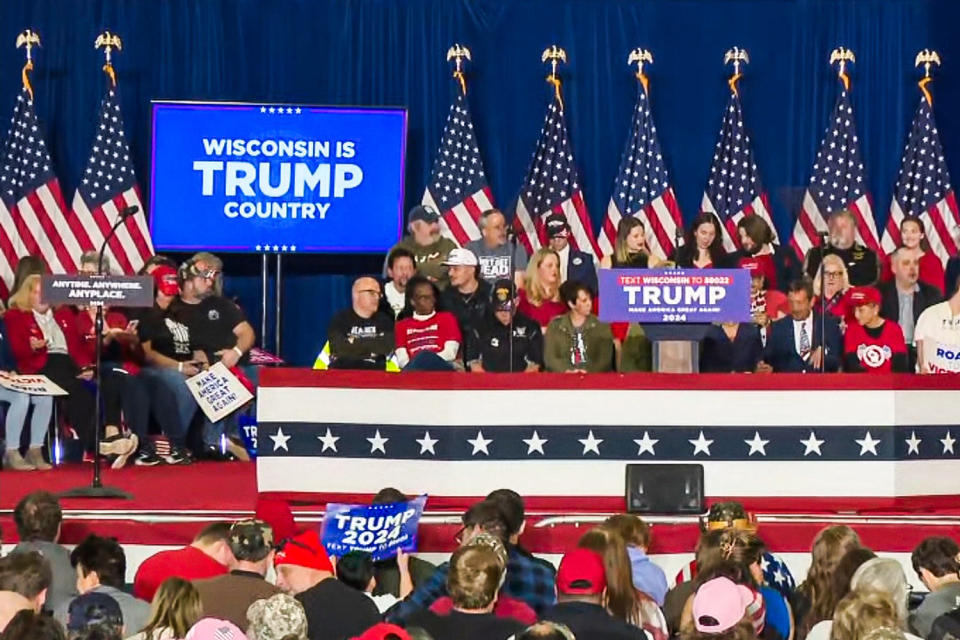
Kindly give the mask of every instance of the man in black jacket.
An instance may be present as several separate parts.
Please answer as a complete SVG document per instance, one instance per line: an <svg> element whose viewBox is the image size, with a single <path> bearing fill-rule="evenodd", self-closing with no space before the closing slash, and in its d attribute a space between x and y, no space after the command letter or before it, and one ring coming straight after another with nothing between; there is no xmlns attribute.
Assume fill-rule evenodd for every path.
<svg viewBox="0 0 960 640"><path fill-rule="evenodd" d="M494 286L492 309L470 332L465 334L465 361L471 372L539 372L543 365L543 336L539 324L524 315L516 311L516 298L513 283L507 279L500 279Z"/></svg>
<svg viewBox="0 0 960 640"><path fill-rule="evenodd" d="M629 625L624 621L613 617L603 605L607 588L603 560L600 554L591 550L579 548L563 555L557 574L558 604L544 613L541 619L567 625L577 638L604 638L610 640L639 640L647 637L642 629Z"/></svg>
<svg viewBox="0 0 960 640"><path fill-rule="evenodd" d="M457 320L462 336L466 337L487 317L490 308L491 286L487 281L479 278L480 269L477 256L467 249L459 248L451 251L443 264L448 267L450 284L441 294L441 302L443 310L453 313Z"/></svg>
<svg viewBox="0 0 960 640"><path fill-rule="evenodd" d="M352 289L352 307L339 312L332 318L328 328L331 360L330 368L351 369L368 369L383 370L387 356L394 350L394 320L378 309L382 294L380 284L373 277L360 277L354 283Z"/></svg>
<svg viewBox="0 0 960 640"><path fill-rule="evenodd" d="M916 347L914 343L914 332L917 320L922 312L928 307L941 301L941 295L937 288L919 280L919 258L914 250L900 247L891 256L891 267L894 274L894 280L883 284L879 287L882 298L880 313L882 317L900 324L908 350L908 369L914 372L916 363Z"/></svg>

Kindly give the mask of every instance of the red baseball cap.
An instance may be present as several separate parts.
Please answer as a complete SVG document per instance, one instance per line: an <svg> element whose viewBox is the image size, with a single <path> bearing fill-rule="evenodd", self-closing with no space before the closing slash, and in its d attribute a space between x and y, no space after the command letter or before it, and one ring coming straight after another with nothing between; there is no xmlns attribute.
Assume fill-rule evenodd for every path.
<svg viewBox="0 0 960 640"><path fill-rule="evenodd" d="M587 549L579 548L564 554L557 572L557 588L560 593L572 595L593 595L602 593L606 587L605 571L602 556L597 552Z"/></svg>
<svg viewBox="0 0 960 640"><path fill-rule="evenodd" d="M848 302L848 306L852 308L864 305L871 304L881 305L882 299L879 290L871 286L860 286L851 288L847 294Z"/></svg>
<svg viewBox="0 0 960 640"><path fill-rule="evenodd" d="M165 265L159 265L153 270L151 274L154 280L156 289L161 293L167 296L176 296L179 292L179 288L177 280L177 271L172 267Z"/></svg>
<svg viewBox="0 0 960 640"><path fill-rule="evenodd" d="M309 530L286 540L281 549L274 555L274 566L289 565L322 571L334 572L334 568L326 551L322 544L316 531Z"/></svg>
<svg viewBox="0 0 960 640"><path fill-rule="evenodd" d="M353 640L383 640L390 636L396 636L404 640L410 640L411 637L407 631L403 628L393 624L385 623L381 622L369 628L360 635L355 637Z"/></svg>

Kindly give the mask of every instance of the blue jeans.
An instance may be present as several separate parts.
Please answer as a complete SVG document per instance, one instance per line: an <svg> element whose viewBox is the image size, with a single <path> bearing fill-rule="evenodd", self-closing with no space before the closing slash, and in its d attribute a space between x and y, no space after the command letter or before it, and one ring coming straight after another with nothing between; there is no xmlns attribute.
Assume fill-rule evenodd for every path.
<svg viewBox="0 0 960 640"><path fill-rule="evenodd" d="M6 449L20 449L22 432L30 406L33 406L30 425L29 447L41 447L51 420L53 402L53 398L49 396L30 395L0 387L0 402L8 404L5 423L6 433Z"/></svg>
<svg viewBox="0 0 960 640"><path fill-rule="evenodd" d="M139 375L147 384L155 410L159 414L165 405L163 398L172 399L176 414L176 421L166 416L164 420L157 420L161 425L168 424L174 433L166 432L167 437L176 445L183 446L191 423L199 407L185 382L186 376L175 369L159 367L144 367ZM202 438L204 446L220 446L221 436L228 431L237 432L237 414L233 414L213 424L201 411L203 421Z"/></svg>

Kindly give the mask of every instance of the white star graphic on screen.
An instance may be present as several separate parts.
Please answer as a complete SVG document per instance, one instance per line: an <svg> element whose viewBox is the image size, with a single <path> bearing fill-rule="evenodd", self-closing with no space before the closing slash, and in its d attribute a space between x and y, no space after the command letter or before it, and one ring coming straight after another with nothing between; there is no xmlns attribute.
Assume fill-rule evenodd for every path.
<svg viewBox="0 0 960 640"><path fill-rule="evenodd" d="M911 431L911 435L910 438L905 440L905 441L908 446L908 454L919 454L919 446L922 441L923 440L916 437L915 431Z"/></svg>
<svg viewBox="0 0 960 640"><path fill-rule="evenodd" d="M366 438L371 445L371 449L370 454L374 453L379 450L381 452L385 454L385 444L388 442L389 438L383 438L377 429L374 437L370 438Z"/></svg>
<svg viewBox="0 0 960 640"><path fill-rule="evenodd" d="M603 439L596 439L591 429L588 433L587 438L578 440L584 447L582 455L586 455L590 450L600 456L599 446L603 441Z"/></svg>
<svg viewBox="0 0 960 640"><path fill-rule="evenodd" d="M868 430L864 439L855 439L855 442L861 446L860 455L862 456L869 452L876 456L877 454L878 456L876 446L882 441L878 439L874 440L869 432Z"/></svg>
<svg viewBox="0 0 960 640"><path fill-rule="evenodd" d="M709 457L711 454L709 448L713 443L714 441L710 439L706 439L702 430L701 429L697 439L692 439L688 440L694 447L693 455L697 455L699 453L704 453Z"/></svg>
<svg viewBox="0 0 960 640"><path fill-rule="evenodd" d="M755 431L754 439L743 440L750 447L748 455L752 456L755 453L759 453L764 456L766 456L765 447L770 441L761 438L758 431Z"/></svg>
<svg viewBox="0 0 960 640"><path fill-rule="evenodd" d="M642 439L635 439L633 440L639 447L637 455L641 455L646 452L656 456L654 448L659 441L659 439L652 439L647 431L645 431Z"/></svg>
<svg viewBox="0 0 960 640"><path fill-rule="evenodd" d="M548 442L548 439L541 439L535 429L531 438L529 439L523 439L523 441L528 447L527 455L530 455L535 452L545 455L545 452L543 448L544 444Z"/></svg>
<svg viewBox="0 0 960 640"><path fill-rule="evenodd" d="M334 436L329 428L327 428L326 433L322 436L316 436L322 442L323 446L321 452L325 452L329 449L336 453L338 452L336 443L341 437Z"/></svg>
<svg viewBox="0 0 960 640"><path fill-rule="evenodd" d="M826 441L817 438L814 431L811 431L808 439L799 441L805 446L804 456L814 453L822 456L821 447Z"/></svg>
<svg viewBox="0 0 960 640"><path fill-rule="evenodd" d="M491 439L485 439L482 433L482 430L478 430L477 436L473 439L469 439L466 441L473 446L472 455L475 455L481 452L486 455L489 455L488 445L494 441Z"/></svg>
<svg viewBox="0 0 960 640"><path fill-rule="evenodd" d="M943 454L950 453L954 453L954 445L956 441L951 435L949 429L946 434L945 438L940 439L940 441L943 445Z"/></svg>
<svg viewBox="0 0 960 640"><path fill-rule="evenodd" d="M434 445L440 441L437 439L432 439L428 431L426 431L422 439L416 439L416 442L421 446L420 453L421 455L428 452L431 454L435 455Z"/></svg>
<svg viewBox="0 0 960 640"><path fill-rule="evenodd" d="M283 434L282 427L278 429L276 434L269 436L274 445L273 450L274 452L282 448L289 453L288 441L292 436Z"/></svg>

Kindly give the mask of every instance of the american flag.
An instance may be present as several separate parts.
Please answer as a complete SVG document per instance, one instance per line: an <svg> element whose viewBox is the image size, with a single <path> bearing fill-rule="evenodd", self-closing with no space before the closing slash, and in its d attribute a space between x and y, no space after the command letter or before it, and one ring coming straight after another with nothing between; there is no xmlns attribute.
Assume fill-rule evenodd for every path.
<svg viewBox="0 0 960 640"><path fill-rule="evenodd" d="M873 216L871 200L867 190L866 177L856 127L854 114L848 90L844 85L838 98L825 136L821 144L808 188L804 195L802 209L795 224L791 245L802 260L807 252L819 243L818 232L827 232L826 218L831 214L847 208L857 220L856 240L876 252L880 248L876 226Z"/></svg>
<svg viewBox="0 0 960 640"><path fill-rule="evenodd" d="M131 206L139 207L139 213L128 218L119 228L108 244L105 253L121 271L128 274L137 272L154 252L127 141L124 134L122 119L115 86L109 86L101 104L96 133L88 163L72 203L73 212L90 240L89 249L99 249L108 233L122 211Z"/></svg>
<svg viewBox="0 0 960 640"><path fill-rule="evenodd" d="M68 223L62 192L57 178L53 171L50 155L44 140L44 133L36 114L31 90L25 86L17 97L10 128L0 159L0 267L0 290L7 294L13 283L15 266L20 258L26 255L38 255L43 259L48 269L54 273L74 272L81 253L82 230Z"/></svg>
<svg viewBox="0 0 960 640"><path fill-rule="evenodd" d="M599 251L579 181L565 120L563 104L558 89L549 107L534 156L517 202L513 224L518 238L529 254L542 247L544 237L544 218L555 211L564 215L571 230L570 242L576 249L592 254L596 261Z"/></svg>
<svg viewBox="0 0 960 640"><path fill-rule="evenodd" d="M441 232L462 246L481 237L478 221L483 212L493 207L493 199L485 175L465 93L460 90L450 109L438 153L433 167L429 184L426 188L422 200L423 205L428 204L441 213Z"/></svg>
<svg viewBox="0 0 960 640"><path fill-rule="evenodd" d="M888 253L897 248L901 242L899 226L905 215L919 216L924 222L927 238L935 254L945 263L949 257L958 254L955 233L960 223L957 201L952 187L931 105L926 97L921 99L915 115L906 146L883 240L883 249Z"/></svg>
<svg viewBox="0 0 960 640"><path fill-rule="evenodd" d="M769 199L762 186L749 134L745 129L741 102L738 92L734 89L727 104L707 184L701 204L701 211L714 214L722 225L724 246L727 251L734 251L740 245L737 225L742 218L749 215L758 215L766 221L773 233L775 241L780 242L770 214Z"/></svg>
<svg viewBox="0 0 960 640"><path fill-rule="evenodd" d="M615 247L617 225L625 215L637 217L643 222L647 235L647 243L652 253L663 259L667 258L673 250L678 229L682 229L682 218L663 157L651 111L649 98L645 87L641 84L629 134L598 243L603 256L611 255Z"/></svg>

